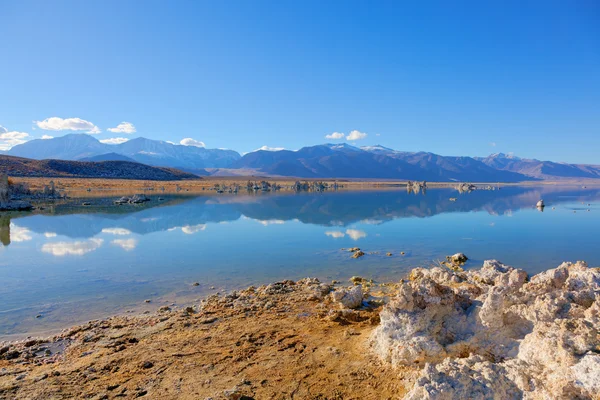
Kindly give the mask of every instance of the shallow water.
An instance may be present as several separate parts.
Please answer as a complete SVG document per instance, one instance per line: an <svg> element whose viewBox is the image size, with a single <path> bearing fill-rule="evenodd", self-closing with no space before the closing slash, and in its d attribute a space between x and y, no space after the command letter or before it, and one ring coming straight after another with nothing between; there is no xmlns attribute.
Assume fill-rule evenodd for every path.
<svg viewBox="0 0 600 400"><path fill-rule="evenodd" d="M39 214L0 214L0 338L14 338L28 334L42 334L80 322L117 313L153 310L164 304L185 304L211 293L287 279L315 276L325 281L346 280L353 275L364 275L381 281L401 279L413 266L428 266L450 254L464 251L471 259L467 267L480 266L483 260L494 258L532 273L559 265L563 261L585 260L592 266L600 266L600 188L584 189L577 187L544 186L540 187L504 187L500 190L461 194L451 189L430 189L424 194L407 193L404 189L373 191L239 195L168 196L160 203L155 195L152 201L142 206L107 206L111 201L92 200L93 207L84 208L58 204ZM358 246L368 254L356 260L340 248ZM541 197L547 206L542 213L534 207Z"/></svg>

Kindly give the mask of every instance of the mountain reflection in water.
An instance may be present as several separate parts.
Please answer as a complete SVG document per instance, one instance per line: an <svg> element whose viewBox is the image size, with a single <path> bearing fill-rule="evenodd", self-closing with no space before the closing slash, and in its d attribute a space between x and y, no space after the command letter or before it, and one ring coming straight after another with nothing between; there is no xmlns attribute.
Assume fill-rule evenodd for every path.
<svg viewBox="0 0 600 400"><path fill-rule="evenodd" d="M323 280L345 280L354 275L363 275L382 280L398 280L413 267L431 265L436 260L459 251L466 253L472 260L466 267L480 265L484 259L494 258L532 272L556 266L563 261L587 260L591 265L600 265L600 253L595 242L600 232L600 190L546 185L538 187L507 186L495 191L480 190L461 194L451 189L431 189L424 193L408 193L404 190L382 190L242 195L166 196L164 203L154 199L142 206L110 206L97 209L54 205L42 214L0 214L0 332L0 336L58 328L74 323L131 309L138 311L145 298L152 298L151 310L161 301L185 303L210 293L280 280L316 276ZM368 254L357 261L339 248L360 246ZM542 198L547 206L543 212L536 210L535 205Z"/></svg>

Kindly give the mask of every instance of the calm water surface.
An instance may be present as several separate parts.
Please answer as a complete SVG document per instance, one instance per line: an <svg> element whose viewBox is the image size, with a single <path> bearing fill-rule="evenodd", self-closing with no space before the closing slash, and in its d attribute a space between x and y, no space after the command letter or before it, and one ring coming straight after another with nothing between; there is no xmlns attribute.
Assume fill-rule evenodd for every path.
<svg viewBox="0 0 600 400"><path fill-rule="evenodd" d="M76 323L117 313L153 310L164 304L186 304L210 293L263 284L278 280L315 276L325 281L347 279L353 275L363 275L382 281L400 279L414 266L428 266L450 254L464 251L471 259L468 266L477 267L486 259L494 258L532 273L556 266L563 261L585 260L592 266L600 266L600 189L547 186L543 187L507 187L494 191L476 191L465 195L450 189L431 189L426 193L415 194L400 190L288 194L165 196L165 202L152 201L142 206L74 208L58 204L39 214L0 214L0 339L53 331ZM359 246L368 254L357 261L339 248ZM548 205L543 213L533 207L541 197Z"/></svg>

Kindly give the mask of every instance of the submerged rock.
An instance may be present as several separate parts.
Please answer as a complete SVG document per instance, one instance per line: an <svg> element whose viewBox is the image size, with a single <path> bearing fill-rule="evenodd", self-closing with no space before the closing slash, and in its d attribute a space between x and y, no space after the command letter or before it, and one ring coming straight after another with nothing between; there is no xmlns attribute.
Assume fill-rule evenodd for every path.
<svg viewBox="0 0 600 400"><path fill-rule="evenodd" d="M480 399L594 398L600 386L600 270L587 267L584 262L564 263L557 268L535 275L529 280L526 272L494 261L486 261L480 270L456 272L440 268L412 270L409 281L401 286L399 293L382 311L380 324L371 337L372 348L381 359L394 365L423 366L420 375L407 395L408 399L448 399L453 398Z"/></svg>

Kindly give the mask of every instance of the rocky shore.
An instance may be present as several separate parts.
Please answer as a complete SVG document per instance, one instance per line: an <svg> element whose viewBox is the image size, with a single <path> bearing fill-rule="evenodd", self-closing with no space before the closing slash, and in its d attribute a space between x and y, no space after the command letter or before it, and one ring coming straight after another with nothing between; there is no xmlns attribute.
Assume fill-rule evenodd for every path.
<svg viewBox="0 0 600 400"><path fill-rule="evenodd" d="M109 317L69 329L54 337L0 344L0 399L120 398L203 399L403 399L599 399L600 387L600 271L582 263L566 264L529 278L525 272L488 260L481 269L465 271L437 268L413 270L407 280L387 285L356 276L347 284L330 284L307 278L296 282L286 281L209 298L192 307L177 308L162 307L151 315Z"/></svg>

